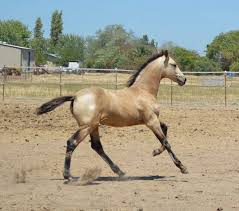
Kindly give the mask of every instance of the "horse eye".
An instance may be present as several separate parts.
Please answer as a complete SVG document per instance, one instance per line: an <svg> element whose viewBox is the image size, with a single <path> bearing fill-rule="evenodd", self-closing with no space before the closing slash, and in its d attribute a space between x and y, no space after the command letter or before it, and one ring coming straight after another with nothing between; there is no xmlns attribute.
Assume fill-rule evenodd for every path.
<svg viewBox="0 0 239 211"><path fill-rule="evenodd" d="M175 64L170 64L175 68L178 66Z"/></svg>

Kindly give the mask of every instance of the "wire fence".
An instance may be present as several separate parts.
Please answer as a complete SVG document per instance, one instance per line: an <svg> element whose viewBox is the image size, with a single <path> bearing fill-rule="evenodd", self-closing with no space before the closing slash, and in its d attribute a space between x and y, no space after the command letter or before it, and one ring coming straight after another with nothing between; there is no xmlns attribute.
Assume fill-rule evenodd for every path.
<svg viewBox="0 0 239 211"><path fill-rule="evenodd" d="M18 99L27 100L42 99L65 95L71 95L84 88L95 86L110 89L120 89L126 87L126 83L130 76L133 70L111 69L90 69L86 68L70 69L58 67L52 68L20 67L17 73L0 70L0 82L1 88L0 93L2 101L10 99ZM187 77L187 84L181 88L175 83L167 79L163 79L160 85L158 97L159 103L173 106L176 105L191 105L230 106L239 106L239 72L183 72Z"/></svg>

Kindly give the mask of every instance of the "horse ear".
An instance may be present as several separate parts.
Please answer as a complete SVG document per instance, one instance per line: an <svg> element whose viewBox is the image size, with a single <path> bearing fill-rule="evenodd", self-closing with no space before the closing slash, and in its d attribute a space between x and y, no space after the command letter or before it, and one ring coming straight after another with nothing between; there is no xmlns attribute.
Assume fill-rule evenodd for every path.
<svg viewBox="0 0 239 211"><path fill-rule="evenodd" d="M167 66L168 65L169 59L168 50L164 50L163 52L163 56L164 55L166 59L165 58L164 65Z"/></svg>

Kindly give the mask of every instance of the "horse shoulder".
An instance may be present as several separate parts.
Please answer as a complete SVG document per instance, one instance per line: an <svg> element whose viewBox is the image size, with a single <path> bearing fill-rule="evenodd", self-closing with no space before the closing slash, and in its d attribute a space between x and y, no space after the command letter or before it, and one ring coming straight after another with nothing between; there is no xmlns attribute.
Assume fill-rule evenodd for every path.
<svg viewBox="0 0 239 211"><path fill-rule="evenodd" d="M152 95L148 93L144 93L143 90L138 98L137 108L139 111L141 115L141 117L145 123L150 121L152 119L158 119L159 115L159 109L160 111L159 105L156 98Z"/></svg>

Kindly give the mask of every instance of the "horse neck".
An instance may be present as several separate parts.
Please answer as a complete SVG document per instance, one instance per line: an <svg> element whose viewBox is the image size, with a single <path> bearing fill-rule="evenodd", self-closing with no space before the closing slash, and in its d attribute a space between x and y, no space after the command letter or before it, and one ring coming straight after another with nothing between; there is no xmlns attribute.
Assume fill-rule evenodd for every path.
<svg viewBox="0 0 239 211"><path fill-rule="evenodd" d="M142 71L138 77L133 85L134 87L138 87L145 90L154 96L157 97L158 92L159 88L160 82L163 76L161 67L159 71L159 67L156 63L152 63L152 64L147 65Z"/></svg>

